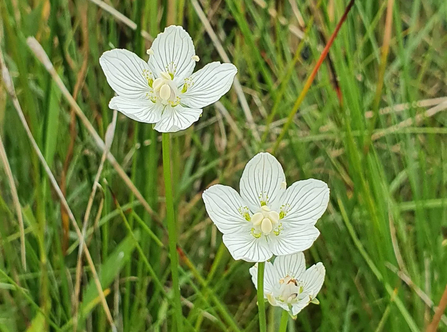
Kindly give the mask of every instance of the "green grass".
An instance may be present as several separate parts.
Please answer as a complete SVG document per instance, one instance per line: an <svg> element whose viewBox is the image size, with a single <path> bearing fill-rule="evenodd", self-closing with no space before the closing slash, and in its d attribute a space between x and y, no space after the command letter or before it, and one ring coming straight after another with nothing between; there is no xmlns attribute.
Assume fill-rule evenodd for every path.
<svg viewBox="0 0 447 332"><path fill-rule="evenodd" d="M432 111L441 102L432 99L447 96L447 1L394 1L389 52L385 63L382 56L388 1L357 0L334 43L326 59L275 154L284 167L289 182L312 177L327 181L332 192L329 208L317 225L322 234L305 256L309 265L322 260L328 272L319 298L320 306L311 305L287 325L290 331L423 331L431 321L447 282L447 148L445 104ZM348 2L340 0L316 1L278 1L264 8L263 1L240 0L206 1L199 2L230 60L238 67L238 75L251 115L247 112L235 87L220 100L223 105L207 107L195 126L172 137L172 152L174 204L181 251L179 275L185 331L258 331L256 290L247 271L252 264L233 260L221 242L221 236L206 214L200 193L216 181L237 188L244 164L258 151L272 149L293 106ZM135 31L91 1L45 1L5 0L0 2L0 46L32 134L59 184L65 188L65 196L80 228L102 156L84 124L70 114L72 109L54 81L26 44L26 37L33 36L41 43L60 77L102 139L113 116L107 105L113 94L98 63L101 53L114 47L126 48L144 57L150 42L140 35L142 30L155 37L167 23L166 1L114 1L106 2L136 23ZM26 271L22 263L19 221L4 163L0 163L0 331L72 331L75 320L79 331L111 331L90 267L83 255L78 316L73 320L79 238L71 225L66 241L63 224L68 218L28 138L3 83L0 87L0 132L19 197L25 228ZM118 331L170 331L174 315L169 261L160 134L149 125L138 123L119 115L111 152L155 212L151 216L112 166L106 161L87 227L87 245L101 281L111 314ZM194 7L195 1L168 1L175 4L178 23L182 23L192 36L201 60L197 67L222 58ZM278 331L281 320L281 311L266 303L267 331ZM295 3L305 25L301 26L291 2ZM446 318L438 331L447 331ZM383 87L380 93L375 92L380 85L383 70ZM274 19L271 8L284 19ZM306 38L296 37L297 27ZM339 86L343 103L336 94Z"/></svg>

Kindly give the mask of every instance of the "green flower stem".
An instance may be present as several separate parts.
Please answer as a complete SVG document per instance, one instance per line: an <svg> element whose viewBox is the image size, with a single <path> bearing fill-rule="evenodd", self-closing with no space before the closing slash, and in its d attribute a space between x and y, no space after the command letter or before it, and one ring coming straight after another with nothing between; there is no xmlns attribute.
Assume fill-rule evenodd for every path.
<svg viewBox="0 0 447 332"><path fill-rule="evenodd" d="M257 294L258 307L259 327L259 331L262 332L266 332L266 317L265 310L264 289L264 276L265 262L260 262L258 263Z"/></svg>
<svg viewBox="0 0 447 332"><path fill-rule="evenodd" d="M287 311L283 310L282 309L282 313L280 325L279 332L286 332L287 330L288 321L289 317L289 313Z"/></svg>
<svg viewBox="0 0 447 332"><path fill-rule="evenodd" d="M176 327L175 331L183 331L183 327L180 289L179 280L179 271L178 254L176 249L177 241L177 233L174 208L171 174L170 137L170 133L162 133L162 140L163 170L165 186L166 206L167 211L166 215L169 241L170 264L171 268L172 286L174 293L174 322L176 323Z"/></svg>

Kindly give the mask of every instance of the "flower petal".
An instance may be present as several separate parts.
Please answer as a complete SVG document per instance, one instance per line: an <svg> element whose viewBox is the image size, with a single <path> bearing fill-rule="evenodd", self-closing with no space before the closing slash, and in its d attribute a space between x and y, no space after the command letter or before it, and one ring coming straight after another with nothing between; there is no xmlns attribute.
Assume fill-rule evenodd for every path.
<svg viewBox="0 0 447 332"><path fill-rule="evenodd" d="M197 109L184 107L181 105L174 106L176 107L166 106L164 109L161 120L157 123L154 129L160 132L175 132L186 129L192 125L193 123L197 121L202 113L202 109Z"/></svg>
<svg viewBox="0 0 447 332"><path fill-rule="evenodd" d="M212 221L222 233L235 233L244 231L250 223L245 219L243 214L246 207L237 191L228 186L218 184L212 186L203 192L202 197L204 201L206 210Z"/></svg>
<svg viewBox="0 0 447 332"><path fill-rule="evenodd" d="M257 278L258 272L258 264L254 264L249 270L249 272L252 278L252 281L256 289L257 289L257 282L258 276Z"/></svg>
<svg viewBox="0 0 447 332"><path fill-rule="evenodd" d="M153 42L148 63L155 76L159 77L161 72L167 72L174 75L174 79L178 82L180 82L191 74L195 66L196 61L192 58L195 54L193 42L189 34L180 26L169 26L163 31L165 32L159 34Z"/></svg>
<svg viewBox="0 0 447 332"><path fill-rule="evenodd" d="M310 303L310 300L308 299L304 299L300 301L299 301L296 303L292 304L292 315L295 316Z"/></svg>
<svg viewBox="0 0 447 332"><path fill-rule="evenodd" d="M292 227L283 223L283 229L278 236L274 235L270 235L268 241L270 249L274 255L279 255L277 256L294 254L298 252L303 251L311 247L313 243L318 237L320 233L317 228L311 225L294 225Z"/></svg>
<svg viewBox="0 0 447 332"><path fill-rule="evenodd" d="M264 294L270 293L276 295L278 291L280 286L279 281L280 277L279 279L278 271L276 270L271 262L266 262L265 266L264 277Z"/></svg>
<svg viewBox="0 0 447 332"><path fill-rule="evenodd" d="M281 196L285 190L283 184L285 181L285 176L281 165L275 157L268 153L259 153L248 162L243 172L240 182L240 190L242 198L249 204L254 213L259 210L261 206L261 202L264 202L272 208L275 203Z"/></svg>
<svg viewBox="0 0 447 332"><path fill-rule="evenodd" d="M326 271L324 265L320 262L310 267L305 271L303 275L301 280L304 284L305 291L309 292L310 296L312 296L312 299L315 298L318 293L321 289L324 282L325 276Z"/></svg>
<svg viewBox="0 0 447 332"><path fill-rule="evenodd" d="M285 213L284 222L290 222L294 225L314 225L323 214L328 206L329 198L329 189L326 183L322 181L313 179L307 179L309 180L298 181L292 184L286 191L281 199L281 210Z"/></svg>
<svg viewBox="0 0 447 332"><path fill-rule="evenodd" d="M262 262L266 261L272 257L272 252L271 252L264 236L257 238L253 237L250 232L250 227L247 227L245 232L232 233L228 233L223 235L223 241L233 258L236 260L242 259L248 262Z"/></svg>
<svg viewBox="0 0 447 332"><path fill-rule="evenodd" d="M160 121L162 115L163 107L159 104L155 104L149 100L145 99L130 99L120 96L115 96L110 100L109 107L112 109L118 110L128 117L136 121L147 123L155 123Z"/></svg>
<svg viewBox="0 0 447 332"><path fill-rule="evenodd" d="M270 293L270 294L274 293L276 286L279 285L279 279L278 274L276 270L273 266L271 262L266 262L265 264L264 277L264 297L267 298L267 294ZM249 271L252 277L252 281L256 289L257 289L258 271L258 264L255 264L254 266L249 269Z"/></svg>
<svg viewBox="0 0 447 332"><path fill-rule="evenodd" d="M106 77L107 81L112 88L118 95L131 99L144 98L149 91L148 77L150 77L150 70L148 64L134 53L124 49L115 49L104 52L99 61Z"/></svg>
<svg viewBox="0 0 447 332"><path fill-rule="evenodd" d="M288 276L292 278L297 278L303 274L306 269L305 266L305 258L303 252L297 252L299 253L289 255L279 256L274 260L274 266L277 271L280 278L284 278Z"/></svg>
<svg viewBox="0 0 447 332"><path fill-rule="evenodd" d="M219 62L213 62L198 71L191 76L188 83L191 85L183 95L181 95L181 100L184 104L194 108L201 108L214 103L220 99L223 95L229 91L233 82L234 77L237 72L236 68L233 64L227 63L222 64Z"/></svg>

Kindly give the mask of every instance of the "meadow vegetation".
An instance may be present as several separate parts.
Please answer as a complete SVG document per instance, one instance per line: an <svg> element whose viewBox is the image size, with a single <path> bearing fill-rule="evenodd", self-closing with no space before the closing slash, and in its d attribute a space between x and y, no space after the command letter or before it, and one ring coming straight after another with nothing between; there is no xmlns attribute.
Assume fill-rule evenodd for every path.
<svg viewBox="0 0 447 332"><path fill-rule="evenodd" d="M237 81L221 100L205 109L202 117L193 127L172 136L174 202L179 236L178 245L184 326L187 331L256 331L258 327L256 292L249 275L250 263L233 260L222 242L222 237L207 215L200 194L212 184L221 183L237 188L243 167L258 151L274 151L290 182L313 177L327 182L331 191L329 207L317 225L321 235L306 255L307 265L322 261L327 270L318 305L310 305L289 323L289 331L424 331L432 321L447 284L447 107L447 2L443 0L406 0L356 1L295 115L290 115L305 83L346 8L348 0L306 1L222 0L109 1L7 0L0 1L0 39L2 66L8 68L18 98L15 103L4 77L0 91L0 332L74 331L110 331L110 317L119 331L165 331L171 328L173 316L160 135L148 124L138 123L118 114L116 123L107 102L114 96L98 63L102 53L113 48L127 48L144 58L153 38L171 21L184 26L194 41L199 61L196 68L213 61L231 62L238 68ZM31 132L73 215L65 207L28 136L17 109L21 109ZM52 76L26 42L31 35L40 43L55 69ZM267 305L268 331L277 331L281 309ZM101 140L111 143L105 132L115 133L110 151L114 158L106 158ZM73 222L86 234L86 249L80 261L80 239ZM447 317L441 316L438 331L447 331ZM293 119L284 136L280 134L288 118ZM94 197L90 198L98 171L99 179ZM104 300L98 295L97 282L102 284Z"/></svg>

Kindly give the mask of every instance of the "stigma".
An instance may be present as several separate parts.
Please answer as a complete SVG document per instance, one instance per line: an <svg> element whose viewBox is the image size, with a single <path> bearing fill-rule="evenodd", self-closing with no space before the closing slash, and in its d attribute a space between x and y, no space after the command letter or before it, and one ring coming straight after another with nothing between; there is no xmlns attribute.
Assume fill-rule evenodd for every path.
<svg viewBox="0 0 447 332"><path fill-rule="evenodd" d="M156 95L161 99L162 103L166 104L168 103L172 104L176 100L178 90L173 80L173 76L167 72L161 72L159 77L153 81L152 87Z"/></svg>
<svg viewBox="0 0 447 332"><path fill-rule="evenodd" d="M254 228L264 235L269 235L274 229L278 227L280 217L278 212L270 210L270 208L266 205L261 207L260 211L254 214L251 218Z"/></svg>

